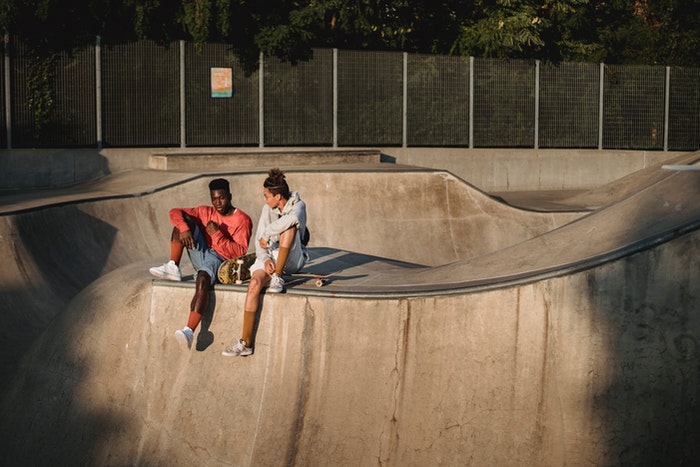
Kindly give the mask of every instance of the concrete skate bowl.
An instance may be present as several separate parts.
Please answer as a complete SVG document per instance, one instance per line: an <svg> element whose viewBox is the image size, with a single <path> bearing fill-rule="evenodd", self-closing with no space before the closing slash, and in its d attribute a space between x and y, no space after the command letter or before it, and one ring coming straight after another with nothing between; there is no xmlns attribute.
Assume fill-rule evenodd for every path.
<svg viewBox="0 0 700 467"><path fill-rule="evenodd" d="M14 216L3 236L44 229L46 237L15 247L26 271L38 274L50 266L57 269L46 281L74 283L75 294L30 347L2 399L3 458L25 464L166 465L446 465L683 464L697 457L699 409L695 401L700 375L697 367L700 299L698 174L667 171L617 201L586 215L534 213L508 208L444 172L407 170L376 173L290 171L289 179L309 203L315 259L347 266L327 288L292 289L283 295L264 295L253 357L225 360L219 352L240 333L244 292L235 286L219 287L191 352L178 348L171 333L183 325L193 286L151 281L145 269L156 258L167 256L167 206L206 203L206 177L155 193L31 211ZM41 240L54 239L54 252L63 246L56 239L75 231L60 218L113 232L108 239L93 232L80 240L98 236L109 253L82 269L96 276L70 276L71 266L27 265ZM257 218L261 173L230 175L237 204Z"/></svg>

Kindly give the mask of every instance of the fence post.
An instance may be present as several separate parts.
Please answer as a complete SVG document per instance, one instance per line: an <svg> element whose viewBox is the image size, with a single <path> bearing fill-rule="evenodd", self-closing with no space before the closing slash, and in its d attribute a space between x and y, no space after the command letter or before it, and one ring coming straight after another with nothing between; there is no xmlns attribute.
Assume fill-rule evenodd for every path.
<svg viewBox="0 0 700 467"><path fill-rule="evenodd" d="M5 107L6 127L7 149L12 149L12 140L11 97L11 81L10 54L10 38L9 33L6 33L4 39L5 42L4 47L4 69L5 87L4 91L5 97Z"/></svg>
<svg viewBox="0 0 700 467"><path fill-rule="evenodd" d="M95 107L96 143L97 149L101 150L103 146L102 123L102 87L101 64L101 36L96 36L95 57Z"/></svg>
<svg viewBox="0 0 700 467"><path fill-rule="evenodd" d="M407 63L408 53L403 51L403 86L402 93L403 97L402 108L402 147L407 148L407 82L408 67Z"/></svg>
<svg viewBox="0 0 700 467"><path fill-rule="evenodd" d="M535 81L534 118L535 122L534 131L534 149L539 149L539 106L540 78L540 61L535 59Z"/></svg>
<svg viewBox="0 0 700 467"><path fill-rule="evenodd" d="M468 135L469 143L469 148L472 149L474 148L474 93L474 57L470 55L469 60L469 105L468 127L469 137Z"/></svg>
<svg viewBox="0 0 700 467"><path fill-rule="evenodd" d="M264 147L264 79L263 75L264 71L264 58L262 50L259 55L259 122L259 147L262 148Z"/></svg>
<svg viewBox="0 0 700 467"><path fill-rule="evenodd" d="M666 66L665 89L665 98L664 121L664 135L663 150L668 151L669 120L670 102L670 72L671 70L670 66Z"/></svg>
<svg viewBox="0 0 700 467"><path fill-rule="evenodd" d="M333 105L332 128L333 148L338 148L338 49L334 47L333 52L333 71L332 75L333 85Z"/></svg>
<svg viewBox="0 0 700 467"><path fill-rule="evenodd" d="M598 140L598 149L601 150L603 149L603 119L604 111L603 113L604 97L604 78L605 68L604 63L600 62L599 85L599 117Z"/></svg>
<svg viewBox="0 0 700 467"><path fill-rule="evenodd" d="M180 39L180 147L182 148L186 147L186 109L185 105L186 99L186 91L185 87L186 83L185 64L185 41Z"/></svg>

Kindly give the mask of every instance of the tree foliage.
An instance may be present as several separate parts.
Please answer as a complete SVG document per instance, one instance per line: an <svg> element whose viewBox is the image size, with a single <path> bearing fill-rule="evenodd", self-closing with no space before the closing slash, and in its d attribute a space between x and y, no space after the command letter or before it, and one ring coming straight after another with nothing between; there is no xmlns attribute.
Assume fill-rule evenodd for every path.
<svg viewBox="0 0 700 467"><path fill-rule="evenodd" d="M293 62L308 58L313 47L329 47L469 55L485 57L542 59L551 61L572 60L700 66L700 0L498 0L282 0L277 2L237 0L0 0L0 27L38 48L49 50L62 50L89 43L99 34L107 44L148 38L162 43L182 39L198 42L230 42L246 68L253 69L260 52Z"/></svg>

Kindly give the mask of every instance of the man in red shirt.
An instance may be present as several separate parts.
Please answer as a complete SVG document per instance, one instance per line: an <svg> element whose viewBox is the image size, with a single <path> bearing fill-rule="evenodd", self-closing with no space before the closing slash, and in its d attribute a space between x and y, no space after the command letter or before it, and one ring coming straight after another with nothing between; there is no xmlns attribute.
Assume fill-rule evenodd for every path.
<svg viewBox="0 0 700 467"><path fill-rule="evenodd" d="M192 208L174 208L169 211L170 220L174 227L172 232L170 244L170 260L161 266L150 268L150 273L156 277L179 282L182 277L179 265L185 248L196 272L196 289L191 303L187 326L175 332L176 339L189 349L194 339L193 332L201 321L202 315L207 309L210 289L217 279L218 268L223 262L247 254L252 228L251 218L243 211L234 207L231 202L232 198L228 181L218 177L209 183L212 206L200 206Z"/></svg>

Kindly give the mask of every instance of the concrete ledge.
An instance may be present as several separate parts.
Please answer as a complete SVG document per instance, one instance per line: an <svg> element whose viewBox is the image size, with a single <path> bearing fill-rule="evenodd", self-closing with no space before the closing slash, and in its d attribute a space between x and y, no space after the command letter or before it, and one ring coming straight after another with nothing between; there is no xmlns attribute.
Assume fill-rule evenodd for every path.
<svg viewBox="0 0 700 467"><path fill-rule="evenodd" d="M95 149L17 149L0 151L0 190L29 190L70 186L102 177L110 172L107 159Z"/></svg>
<svg viewBox="0 0 700 467"><path fill-rule="evenodd" d="M600 186L639 170L670 160L684 153L679 152L558 149L518 149L500 148L478 149L456 148L322 148L178 148L163 148L50 149L20 149L0 151L0 190L29 190L72 186L126 170L190 171L196 173L206 173L232 171L253 167L300 166L387 162L446 170L486 191L581 190Z"/></svg>
<svg viewBox="0 0 700 467"><path fill-rule="evenodd" d="M688 152L581 149L548 149L490 148L469 149L465 148L383 148L384 154L396 163L447 170L483 190L489 192L560 190L575 190L590 189L606 184L635 172L689 153Z"/></svg>
<svg viewBox="0 0 700 467"><path fill-rule="evenodd" d="M194 171L211 170L224 171L255 167L326 165L356 163L379 163L382 155L378 149L350 149L346 150L324 149L314 149L312 150L278 150L273 151L255 150L248 152L209 152L165 153L152 154L149 159L149 168L157 170L170 171Z"/></svg>

